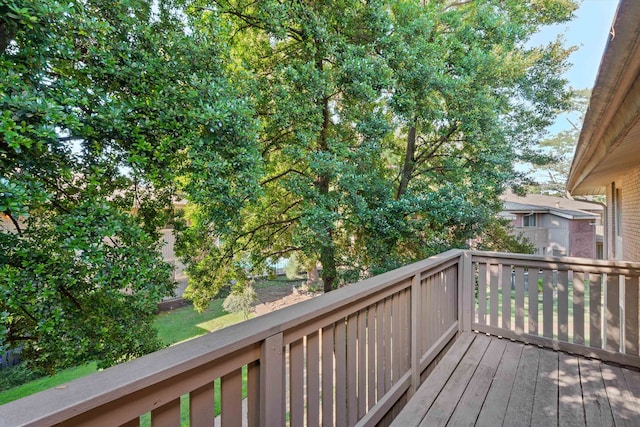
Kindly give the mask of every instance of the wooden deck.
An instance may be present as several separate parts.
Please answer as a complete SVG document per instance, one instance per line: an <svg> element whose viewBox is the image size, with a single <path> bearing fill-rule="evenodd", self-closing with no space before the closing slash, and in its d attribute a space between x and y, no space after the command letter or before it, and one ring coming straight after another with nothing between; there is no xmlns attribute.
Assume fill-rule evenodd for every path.
<svg viewBox="0 0 640 427"><path fill-rule="evenodd" d="M534 346L474 333L463 333L395 420L392 426L500 426L636 426L640 425L640 371Z"/></svg>

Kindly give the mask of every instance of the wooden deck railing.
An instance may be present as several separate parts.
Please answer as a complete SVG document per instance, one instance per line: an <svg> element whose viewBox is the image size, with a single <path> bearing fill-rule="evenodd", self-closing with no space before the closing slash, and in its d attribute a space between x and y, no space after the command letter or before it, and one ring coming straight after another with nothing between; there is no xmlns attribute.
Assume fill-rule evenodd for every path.
<svg viewBox="0 0 640 427"><path fill-rule="evenodd" d="M465 284L474 284L474 299L471 329L600 359L640 367L639 346L639 290L640 264L571 258L548 258L522 255L472 252L472 272L475 280L465 280Z"/></svg>
<svg viewBox="0 0 640 427"><path fill-rule="evenodd" d="M393 417L420 383L429 367L456 335L460 327L459 316L462 301L458 296L465 264L468 254L454 250L310 300L221 330L0 407L0 426L36 425L175 426L189 420L191 426L211 426L219 412L223 426L241 426L244 422L249 426L309 425L374 425Z"/></svg>
<svg viewBox="0 0 640 427"><path fill-rule="evenodd" d="M224 329L0 407L0 427L25 425L174 426L189 422L191 426L211 426L219 414L223 426L376 425L392 420L437 362L443 350L453 341L459 331L474 330L639 367L639 302L640 264L453 250L295 305Z"/></svg>

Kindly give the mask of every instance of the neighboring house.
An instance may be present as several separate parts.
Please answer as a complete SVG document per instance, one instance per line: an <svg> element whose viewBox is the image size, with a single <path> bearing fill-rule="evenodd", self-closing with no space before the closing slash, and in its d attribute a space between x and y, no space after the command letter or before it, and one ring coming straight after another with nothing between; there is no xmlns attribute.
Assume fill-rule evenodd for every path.
<svg viewBox="0 0 640 427"><path fill-rule="evenodd" d="M534 194L530 194L523 197L508 193L502 196L504 207L501 216L510 220L516 234L524 235L534 244L535 254L546 256L566 256L596 258L602 259L604 255L602 222L604 207L598 203L586 202L557 197Z"/></svg>
<svg viewBox="0 0 640 427"><path fill-rule="evenodd" d="M602 59L580 136L567 184L567 189L572 195L605 194L607 207L605 234L606 258L640 262L640 0L621 0Z"/></svg>

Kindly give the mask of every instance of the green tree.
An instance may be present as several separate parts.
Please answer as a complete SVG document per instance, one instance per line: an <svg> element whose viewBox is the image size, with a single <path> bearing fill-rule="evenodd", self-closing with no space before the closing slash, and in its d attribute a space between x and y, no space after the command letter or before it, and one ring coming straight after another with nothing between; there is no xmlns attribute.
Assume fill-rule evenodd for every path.
<svg viewBox="0 0 640 427"><path fill-rule="evenodd" d="M217 12L226 29L233 60L231 68L237 81L242 81L256 112L263 173L257 195L240 209L238 223L217 223L213 217L201 214L188 242L193 248L207 240L197 258L184 251L199 279L191 282L189 292L201 307L219 288L252 267L259 273L270 260L296 253L321 262L324 291L454 246L462 246L489 225L500 206L498 196L505 187L521 179L513 168L516 159L542 157L533 144L558 111L566 107L567 95L562 75L570 51L557 42L530 49L525 43L541 26L568 20L577 4L569 0L491 1L384 1L356 2L348 0L285 3L274 1L221 0L200 5L201 14Z"/></svg>
<svg viewBox="0 0 640 427"><path fill-rule="evenodd" d="M540 192L546 193L551 195L566 196L566 183L570 170L571 164L580 133L580 127L587 109L591 91L590 89L573 90L572 102L570 107L566 113L566 119L570 126L554 135L539 142L539 146L552 155L551 161L545 162L542 164L534 165L532 172L540 176L537 179Z"/></svg>
<svg viewBox="0 0 640 427"><path fill-rule="evenodd" d="M223 309L230 313L242 313L245 320L249 319L254 303L258 301L257 295L252 285L251 284L247 284L240 287L235 287L223 302Z"/></svg>
<svg viewBox="0 0 640 427"><path fill-rule="evenodd" d="M364 3L353 1L282 4L278 2L234 2L218 1L213 8L226 20L239 80L244 79L260 121L259 133L264 174L261 180L259 196L241 210L241 222L222 225L206 215L192 231L194 239L186 239L182 250L198 279L190 282L189 295L203 304L222 286L250 265L260 272L269 260L299 252L306 258L320 260L325 292L336 286L343 260L349 258L351 231L357 223L357 203L366 198L378 197L374 191L384 191L385 164L379 156L381 139L389 130L381 97L389 77L384 59L379 53L385 33L390 27L383 3L378 1ZM189 245L207 239L212 243L198 259L190 255Z"/></svg>
<svg viewBox="0 0 640 427"><path fill-rule="evenodd" d="M534 254L535 250L535 245L522 233L515 233L508 219L495 218L494 221L489 222L489 224L477 238L475 247L479 250L528 254Z"/></svg>
<svg viewBox="0 0 640 427"><path fill-rule="evenodd" d="M513 166L518 159L547 159L542 153L533 149L534 143L555 116L567 103L566 83L560 74L567 68L567 58L572 49L564 49L558 41L545 46L530 48L525 43L541 26L569 19L576 5L570 1L506 1L436 2L393 1L394 30L389 58L395 79L390 104L399 122L399 132L394 133L391 157L397 169L395 198L396 214L409 219L402 235L393 234L382 240L373 233L370 246L378 245L381 261L409 253L419 258L449 247L459 247L490 224L501 205L497 198L507 186L521 180Z"/></svg>
<svg viewBox="0 0 640 427"><path fill-rule="evenodd" d="M22 346L22 355L31 365L46 372L94 359L103 367L156 350L161 346L151 323L158 300L172 292L168 266L160 259L157 230L170 216L171 199L180 189L196 202L202 198L201 188L209 188L207 208L217 208L221 219L232 220L241 201L252 191L251 178L243 171L255 169L255 126L245 102L238 97L224 69L225 45L218 43L218 27L212 18L205 23L189 15L182 2L133 0L119 1L0 1L0 210L15 226L15 232L0 233L0 348Z"/></svg>

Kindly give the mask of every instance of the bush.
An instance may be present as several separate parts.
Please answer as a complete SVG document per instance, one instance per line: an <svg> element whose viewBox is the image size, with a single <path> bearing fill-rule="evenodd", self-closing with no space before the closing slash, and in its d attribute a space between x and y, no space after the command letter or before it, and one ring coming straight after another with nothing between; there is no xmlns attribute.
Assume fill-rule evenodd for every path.
<svg viewBox="0 0 640 427"><path fill-rule="evenodd" d="M253 303L257 301L257 295L254 289L251 285L247 285L239 289L234 289L224 301L223 306L224 310L230 313L243 313L244 319L248 319L253 307Z"/></svg>
<svg viewBox="0 0 640 427"><path fill-rule="evenodd" d="M30 381L44 376L44 374L31 370L23 363L17 365L0 369L0 392L6 390L16 387Z"/></svg>

